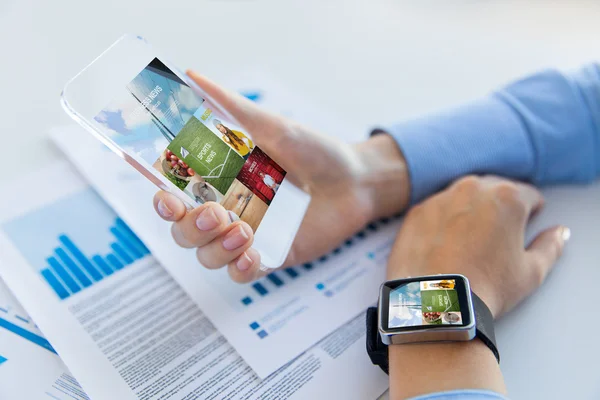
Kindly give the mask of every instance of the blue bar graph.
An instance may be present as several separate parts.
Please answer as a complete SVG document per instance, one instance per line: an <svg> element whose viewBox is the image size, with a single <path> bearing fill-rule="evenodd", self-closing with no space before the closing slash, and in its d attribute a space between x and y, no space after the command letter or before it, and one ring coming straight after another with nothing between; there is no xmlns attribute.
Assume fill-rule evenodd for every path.
<svg viewBox="0 0 600 400"><path fill-rule="evenodd" d="M111 267L107 264L101 256L97 255L96 255L92 257L92 260L97 267L107 276L112 274L114 272Z"/></svg>
<svg viewBox="0 0 600 400"><path fill-rule="evenodd" d="M257 282L252 285L252 286L256 291L259 295L263 296L267 294L268 294L268 292L267 290L261 283Z"/></svg>
<svg viewBox="0 0 600 400"><path fill-rule="evenodd" d="M23 256L60 299L66 299L73 295L114 274L150 254L149 250L127 225L98 195L94 190L88 187L4 223L0 227Z"/></svg>
<svg viewBox="0 0 600 400"><path fill-rule="evenodd" d="M82 270L77 265L65 251L61 247L54 250L56 254L62 262L66 265L69 270L84 288L91 286L92 282Z"/></svg>
<svg viewBox="0 0 600 400"><path fill-rule="evenodd" d="M102 279L102 275L92 264L88 259L70 239L65 235L60 235L59 240L74 257L87 272L94 281L98 281Z"/></svg>
<svg viewBox="0 0 600 400"><path fill-rule="evenodd" d="M119 270L123 268L124 268L124 264L119 261L117 257L113 254L109 254L106 258L109 263L115 270Z"/></svg>
<svg viewBox="0 0 600 400"><path fill-rule="evenodd" d="M68 235L64 234L59 235L58 240L63 246L54 249L55 254L46 260L50 267L40 271L44 278L60 298L64 299L116 272L149 254L149 250L125 224L120 218L116 218L109 231L116 240L108 245L113 252L104 256L97 254L89 258L84 253Z"/></svg>
<svg viewBox="0 0 600 400"><path fill-rule="evenodd" d="M145 255L150 254L150 251L145 245L138 237L121 218L117 217L116 220L116 225L119 229L123 230L123 232L127 234L133 244L138 247L141 252L141 254Z"/></svg>
<svg viewBox="0 0 600 400"><path fill-rule="evenodd" d="M66 286L70 291L72 293L78 293L81 289L80 287L66 270L55 257L49 257L47 260L49 264L52 271L64 282Z"/></svg>
<svg viewBox="0 0 600 400"><path fill-rule="evenodd" d="M264 281L255 283L252 286L256 293L262 297L268 294L269 290L280 288L285 285L288 278L292 280L298 279L303 274L309 272L319 266L320 263L324 263L348 250L347 249L357 245L369 235L382 229L384 225L391 222L391 218L383 218L379 221L370 223L366 225L364 229L358 232L352 237L347 238L339 247L334 248L331 252L320 257L310 262L288 268L266 275ZM251 296L247 296L239 299L244 306L248 306L254 303L256 299ZM367 253L367 258L374 259L375 253L371 252ZM276 287L269 287L269 283Z"/></svg>
<svg viewBox="0 0 600 400"><path fill-rule="evenodd" d="M298 279L303 274L311 271L321 263L324 263L346 251L347 249L356 245L361 241L358 239L364 239L373 232L377 232L382 226L390 222L390 219L382 219L379 223L375 222L371 222L362 230L356 233L354 237L347 238L340 246L335 248L329 253L322 256L315 260L293 267L289 267L277 273L273 272L266 276L263 282L257 282L252 285L255 292L262 297L268 294L269 290L279 288L285 285L288 278L292 280ZM246 296L240 299L241 303L245 306L253 304L256 298L250 296ZM366 255L372 259L375 254L371 252ZM267 289L269 283L276 287Z"/></svg>
<svg viewBox="0 0 600 400"><path fill-rule="evenodd" d="M284 285L284 282L279 278L275 272L272 273L266 276L267 279L272 282L275 286L279 287Z"/></svg>
<svg viewBox="0 0 600 400"><path fill-rule="evenodd" d="M69 297L69 293L56 277L52 271L48 269L43 269L41 273L43 277L56 293L60 299L64 299Z"/></svg>
<svg viewBox="0 0 600 400"><path fill-rule="evenodd" d="M115 236L135 258L140 258L145 254L140 250L139 250L133 242L131 242L129 237L123 232L116 227L109 229Z"/></svg>
<svg viewBox="0 0 600 400"><path fill-rule="evenodd" d="M110 247L114 250L115 254L119 256L121 260L123 260L126 265L127 265L133 262L133 260L122 247L117 243L112 243Z"/></svg>

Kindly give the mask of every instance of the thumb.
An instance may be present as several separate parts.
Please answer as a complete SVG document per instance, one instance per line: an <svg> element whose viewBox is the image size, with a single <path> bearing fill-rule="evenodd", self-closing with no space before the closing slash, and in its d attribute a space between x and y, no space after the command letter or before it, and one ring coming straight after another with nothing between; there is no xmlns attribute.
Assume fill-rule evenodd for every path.
<svg viewBox="0 0 600 400"><path fill-rule="evenodd" d="M526 251L526 256L530 273L532 290L538 287L545 279L552 267L562 254L566 242L570 239L571 233L570 229L564 226L558 226L547 229L542 232L531 242Z"/></svg>
<svg viewBox="0 0 600 400"><path fill-rule="evenodd" d="M188 75L195 84L209 96L207 100L213 110L224 115L242 127L248 129L253 138L265 143L284 132L284 123L282 118L266 111L250 100L236 93L226 89L205 77L192 71L187 71Z"/></svg>

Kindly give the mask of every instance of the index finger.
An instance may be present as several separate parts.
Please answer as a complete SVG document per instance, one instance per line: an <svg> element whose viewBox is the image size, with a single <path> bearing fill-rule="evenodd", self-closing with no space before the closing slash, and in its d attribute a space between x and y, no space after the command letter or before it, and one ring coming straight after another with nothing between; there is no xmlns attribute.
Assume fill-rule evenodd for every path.
<svg viewBox="0 0 600 400"><path fill-rule="evenodd" d="M266 111L245 97L224 88L202 75L188 69L187 74L207 95L217 103L215 106L221 105L225 110L220 110L222 113L227 114L242 126L251 131L253 138L258 139L264 143L266 143L275 136L279 136L283 130L284 126L282 118Z"/></svg>

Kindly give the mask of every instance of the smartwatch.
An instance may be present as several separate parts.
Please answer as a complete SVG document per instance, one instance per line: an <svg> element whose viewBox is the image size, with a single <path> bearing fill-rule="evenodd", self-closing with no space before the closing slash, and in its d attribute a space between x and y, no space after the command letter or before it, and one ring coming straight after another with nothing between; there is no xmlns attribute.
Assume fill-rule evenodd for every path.
<svg viewBox="0 0 600 400"><path fill-rule="evenodd" d="M469 341L478 338L489 347L499 363L500 359L495 340L493 316L484 302L471 292L468 279L464 275L455 274L416 277L385 282L380 289L378 307L372 307L367 310L367 351L374 365L378 365L388 374L388 345L399 345L412 343Z"/></svg>

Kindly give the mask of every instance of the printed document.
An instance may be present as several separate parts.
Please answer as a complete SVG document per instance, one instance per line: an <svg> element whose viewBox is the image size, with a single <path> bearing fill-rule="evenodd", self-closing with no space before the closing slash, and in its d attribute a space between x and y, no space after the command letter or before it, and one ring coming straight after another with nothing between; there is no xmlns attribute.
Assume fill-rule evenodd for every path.
<svg viewBox="0 0 600 400"><path fill-rule="evenodd" d="M69 372L52 347L29 316L14 297L4 282L0 279L0 399L44 399L67 400L88 400L87 396L77 382Z"/></svg>
<svg viewBox="0 0 600 400"><path fill-rule="evenodd" d="M150 253L147 247L130 228L81 178L69 163L60 163L23 177L11 185L12 191L0 199L0 274L29 315L21 311L10 317L26 326L39 349L56 359L57 352L91 399L278 399L283 398L302 399L343 397L349 399L375 398L387 388L387 377L370 363L364 349L364 316L357 314L341 328L262 381L220 333L195 303ZM75 380L55 368L42 377L50 394L53 387L75 386ZM0 354L6 359L0 367L0 373L18 359L0 345ZM262 357L269 358L278 349L267 349ZM34 360L26 356L22 362Z"/></svg>

